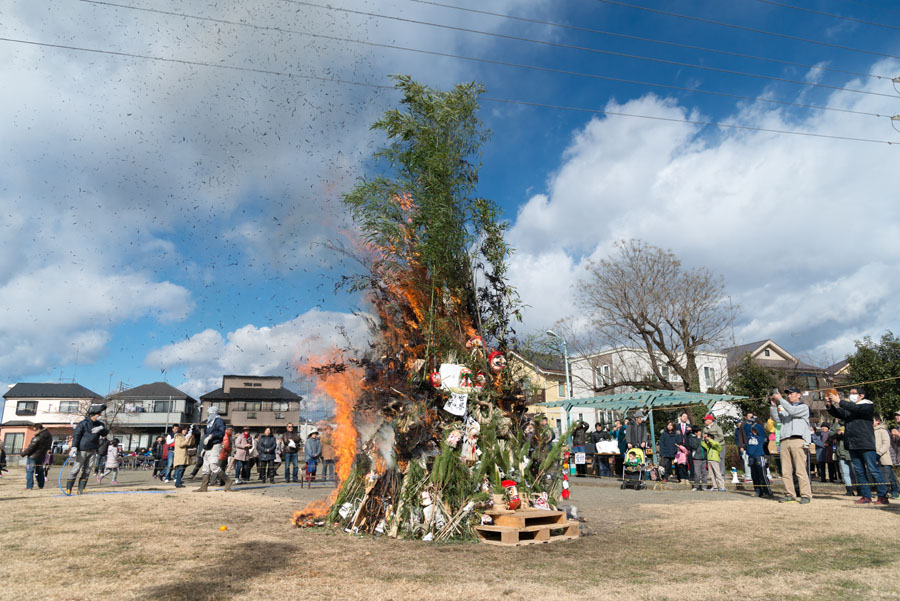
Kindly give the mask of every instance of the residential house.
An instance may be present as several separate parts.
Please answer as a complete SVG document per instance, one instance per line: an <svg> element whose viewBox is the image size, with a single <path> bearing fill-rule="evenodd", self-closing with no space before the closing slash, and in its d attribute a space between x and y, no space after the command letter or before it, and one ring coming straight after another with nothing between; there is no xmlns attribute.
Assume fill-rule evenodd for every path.
<svg viewBox="0 0 900 601"><path fill-rule="evenodd" d="M222 387L201 396L202 418L206 419L209 407L216 406L224 420L236 428L248 426L255 431L262 431L266 426L281 431L289 423L298 424L300 419L300 404L302 397L283 387L283 378L279 376L258 376L224 375Z"/></svg>
<svg viewBox="0 0 900 601"><path fill-rule="evenodd" d="M72 435L75 425L85 417L91 404L104 401L100 395L76 383L17 383L4 394L5 409L0 426L0 434L4 448L8 455L19 453L30 441L33 434L32 425L36 423L42 423L53 434L54 448L59 450L67 444L68 438Z"/></svg>
<svg viewBox="0 0 900 601"><path fill-rule="evenodd" d="M561 400L567 398L567 389L565 368L563 358L551 354L520 351L511 351L507 353L508 363L508 368L514 380L519 382L525 392L525 399L528 412L533 414L542 413L546 414L551 425L555 426L558 432L563 428L564 417L562 408L549 408L536 405L540 403Z"/></svg>
<svg viewBox="0 0 900 601"><path fill-rule="evenodd" d="M126 451L149 448L156 436L164 435L172 424L186 424L199 421L199 404L197 400L178 389L165 382L155 382L120 391L107 397L107 411L105 415L107 423Z"/></svg>
<svg viewBox="0 0 900 601"><path fill-rule="evenodd" d="M737 369L744 360L748 356L759 365L775 372L778 376L779 387L795 386L804 391L810 392L804 398L814 416L824 416L826 412L822 390L830 387L847 376L847 361L842 361L828 368L823 368L806 363L793 355L771 339L767 339L725 349L728 359L729 370Z"/></svg>
<svg viewBox="0 0 900 601"><path fill-rule="evenodd" d="M644 388L643 383L647 386L683 391L685 387L682 380L661 355L656 357L666 383L661 383L659 378L652 370L647 350L629 347L617 347L594 353L569 358L574 400L612 394L627 393ZM725 354L711 351L697 352L696 359L701 392L715 393L724 389L728 382L727 359ZM599 410L574 406L570 412L569 420L580 419L590 422L609 422L617 417L609 413L605 414Z"/></svg>

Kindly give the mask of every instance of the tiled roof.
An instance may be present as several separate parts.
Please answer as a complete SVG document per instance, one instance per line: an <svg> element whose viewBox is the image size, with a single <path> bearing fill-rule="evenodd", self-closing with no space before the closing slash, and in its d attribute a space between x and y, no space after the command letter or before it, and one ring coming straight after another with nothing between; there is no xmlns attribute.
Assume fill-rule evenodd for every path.
<svg viewBox="0 0 900 601"><path fill-rule="evenodd" d="M118 399L126 399L131 398L145 400L181 399L192 400L197 400L187 394L165 382L157 382L143 385L110 395L109 398Z"/></svg>
<svg viewBox="0 0 900 601"><path fill-rule="evenodd" d="M72 398L76 399L89 398L102 398L100 395L76 383L17 383L2 396L6 398Z"/></svg>

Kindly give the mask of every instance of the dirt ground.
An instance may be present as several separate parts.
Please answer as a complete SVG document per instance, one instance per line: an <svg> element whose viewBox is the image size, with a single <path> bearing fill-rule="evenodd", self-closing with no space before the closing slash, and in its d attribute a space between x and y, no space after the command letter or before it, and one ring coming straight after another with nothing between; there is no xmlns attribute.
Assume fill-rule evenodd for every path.
<svg viewBox="0 0 900 601"><path fill-rule="evenodd" d="M614 482L574 481L572 502L584 519L581 539L512 549L475 543L440 544L351 536L328 529L296 530L288 524L293 510L328 494L330 487L303 489L295 485L202 494L191 493L196 483L178 491L150 480L146 472L123 472L120 486L89 484L88 493L117 492L60 497L54 472L45 491L24 491L24 470L15 467L0 480L0 549L2 553L1 600L254 599L428 600L459 599L617 599L716 599L763 600L900 599L900 540L900 503L884 508L854 507L841 488L817 489L812 505L784 504L755 499L746 492L693 492L673 486L670 490L620 490Z"/></svg>

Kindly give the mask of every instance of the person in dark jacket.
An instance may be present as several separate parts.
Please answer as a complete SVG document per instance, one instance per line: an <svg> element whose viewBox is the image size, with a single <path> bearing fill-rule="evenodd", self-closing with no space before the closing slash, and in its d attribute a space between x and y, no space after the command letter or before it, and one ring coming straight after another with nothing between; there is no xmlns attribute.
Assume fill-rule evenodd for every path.
<svg viewBox="0 0 900 601"><path fill-rule="evenodd" d="M258 451L259 455L258 460L259 479L265 482L267 479L270 483L274 483L274 477L275 471L274 462L277 443L277 439L272 435L271 428L266 427L258 442Z"/></svg>
<svg viewBox="0 0 900 601"><path fill-rule="evenodd" d="M624 423L618 420L616 420L614 424L614 437L618 444L619 454L615 459L615 473L619 475L623 474L624 462L625 454L628 448L627 439L627 421Z"/></svg>
<svg viewBox="0 0 900 601"><path fill-rule="evenodd" d="M26 458L26 490L33 490L35 475L37 480L38 488L43 490L45 482L45 478L43 464L45 457L52 445L52 434L39 423L33 425L34 434L29 444L22 452L22 456Z"/></svg>
<svg viewBox="0 0 900 601"><path fill-rule="evenodd" d="M748 413L744 424L741 428L743 432L743 439L748 459L755 495L758 497L769 498L773 497L766 474L765 446L768 438L764 426L760 424L754 414Z"/></svg>
<svg viewBox="0 0 900 601"><path fill-rule="evenodd" d="M572 452L584 455L586 449L585 448L587 438L588 424L582 420L579 420L576 424L572 436ZM586 477L586 463L576 463L576 477Z"/></svg>
<svg viewBox="0 0 900 601"><path fill-rule="evenodd" d="M154 469L152 475L153 478L163 479L161 471L163 470L162 460L165 443L164 438L159 435L151 447L151 455L154 461Z"/></svg>
<svg viewBox="0 0 900 601"><path fill-rule="evenodd" d="M205 435L203 439L204 457L201 486L193 492L207 492L210 481L220 477L225 481L225 491L230 491L233 481L219 468L218 459L220 454L225 433L225 423L219 415L217 406L211 406L208 410Z"/></svg>
<svg viewBox="0 0 900 601"><path fill-rule="evenodd" d="M643 413L637 412L631 421L627 424L626 433L627 448L637 448L646 449L648 445L648 432L646 424L644 424L644 418Z"/></svg>
<svg viewBox="0 0 900 601"><path fill-rule="evenodd" d="M688 438L693 429L693 428L689 422L689 417L686 412L682 412L679 417L679 421L675 424L676 439L676 443L685 447L690 451L690 447L688 443ZM692 481L694 477L693 464L693 460L688 460L688 476Z"/></svg>
<svg viewBox="0 0 900 601"><path fill-rule="evenodd" d="M693 480L692 491L708 490L708 474L706 450L701 445L701 440L698 435L698 431L691 431L688 436L686 447L690 450L693 464Z"/></svg>
<svg viewBox="0 0 900 601"><path fill-rule="evenodd" d="M307 482L311 483L315 479L318 463L321 459L322 453L322 447L321 442L318 438L318 431L314 430L309 433L305 442L304 448L306 464L306 474Z"/></svg>
<svg viewBox="0 0 900 601"><path fill-rule="evenodd" d="M299 470L298 455L303 446L300 434L294 430L293 424L289 423L286 428L286 432L282 435L283 447L283 457L285 482L291 482L292 477L294 483L299 482L298 477Z"/></svg>
<svg viewBox="0 0 900 601"><path fill-rule="evenodd" d="M667 482L672 470L672 465L677 451L676 447L677 439L674 423L669 421L660 435L659 440L659 451L661 458L661 465L663 469L663 474L662 481Z"/></svg>
<svg viewBox="0 0 900 601"><path fill-rule="evenodd" d="M595 476L610 476L609 472L608 457L601 457L597 452L596 446L599 442L609 440L609 435L600 422L595 423L595 431L591 433L591 441L595 446L595 454L593 458L593 472Z"/></svg>
<svg viewBox="0 0 900 601"><path fill-rule="evenodd" d="M747 451L747 439L745 426L753 423L755 417L752 412L747 412L738 424L735 430L734 435L735 443L738 448L739 452L744 468L744 482L748 482L752 481L749 459L749 455Z"/></svg>
<svg viewBox="0 0 900 601"><path fill-rule="evenodd" d="M89 410L89 416L83 420L76 426L69 455L75 462L68 475L65 491L67 495L71 495L75 480L78 479L78 494L83 494L89 477L95 466L97 459L97 450L100 444L100 439L108 434L108 430L105 425L100 419L100 415L107 407L103 404L92 404Z"/></svg>
<svg viewBox="0 0 900 601"><path fill-rule="evenodd" d="M888 505L887 492L878 463L873 422L874 408L873 402L865 398L865 391L860 388L854 388L849 390L849 400L840 400L834 388L826 392L826 407L830 414L844 421L845 425L844 443L850 454L852 467L855 473L861 497L856 504L868 504L873 502L870 483L876 482L877 497L874 504Z"/></svg>
<svg viewBox="0 0 900 601"><path fill-rule="evenodd" d="M105 465L109 446L110 443L108 437L102 437L97 450L97 457L96 466L94 470L95 475L98 475L103 469Z"/></svg>

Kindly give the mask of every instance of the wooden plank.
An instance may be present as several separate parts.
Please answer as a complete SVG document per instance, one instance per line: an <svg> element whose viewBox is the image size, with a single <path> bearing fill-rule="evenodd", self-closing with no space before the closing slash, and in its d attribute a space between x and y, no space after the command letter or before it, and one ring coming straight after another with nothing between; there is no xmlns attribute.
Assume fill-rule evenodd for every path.
<svg viewBox="0 0 900 601"><path fill-rule="evenodd" d="M507 546L522 546L528 544L534 544L552 542L563 540L570 540L580 537L578 522L568 521L562 524L543 524L521 528L499 525L483 525L475 526L475 531L483 543Z"/></svg>

